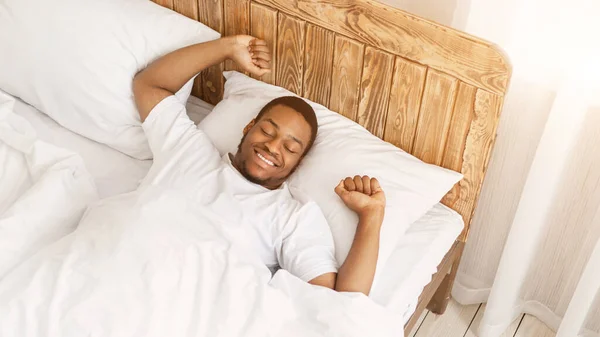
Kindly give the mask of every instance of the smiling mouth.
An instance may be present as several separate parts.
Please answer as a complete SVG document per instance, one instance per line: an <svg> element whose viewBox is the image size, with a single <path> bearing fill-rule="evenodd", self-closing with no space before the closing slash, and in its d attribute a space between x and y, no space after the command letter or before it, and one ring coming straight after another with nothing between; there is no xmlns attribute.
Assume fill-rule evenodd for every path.
<svg viewBox="0 0 600 337"><path fill-rule="evenodd" d="M255 151L257 155L259 158L260 159L267 164L273 167L276 167L276 165L271 161L267 159L259 153L256 151Z"/></svg>

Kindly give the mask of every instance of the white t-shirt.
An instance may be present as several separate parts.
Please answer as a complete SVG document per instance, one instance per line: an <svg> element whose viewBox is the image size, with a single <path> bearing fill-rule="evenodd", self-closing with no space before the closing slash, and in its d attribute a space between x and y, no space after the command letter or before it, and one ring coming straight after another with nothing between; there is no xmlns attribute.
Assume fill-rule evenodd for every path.
<svg viewBox="0 0 600 337"><path fill-rule="evenodd" d="M187 117L185 105L171 95L156 105L142 125L154 156L154 163L140 188L150 185L158 185L179 190L200 203L207 206L221 219L230 226L243 226L243 231L247 236L246 243L252 251L257 253L265 264L272 270L279 266L303 280L308 281L322 274L337 271L332 234L320 209L314 202L307 200L299 200L293 197L286 183L276 190L270 190L247 180L232 166L228 153L221 158L218 152L208 137Z"/></svg>

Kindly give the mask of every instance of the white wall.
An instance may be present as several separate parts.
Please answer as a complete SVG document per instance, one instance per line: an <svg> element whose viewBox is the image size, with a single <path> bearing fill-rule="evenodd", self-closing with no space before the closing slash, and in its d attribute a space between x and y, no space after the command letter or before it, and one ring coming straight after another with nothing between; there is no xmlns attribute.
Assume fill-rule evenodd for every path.
<svg viewBox="0 0 600 337"><path fill-rule="evenodd" d="M381 2L406 11L437 22L448 26L452 25L457 7L459 0L441 0L443 1L435 0L381 0Z"/></svg>

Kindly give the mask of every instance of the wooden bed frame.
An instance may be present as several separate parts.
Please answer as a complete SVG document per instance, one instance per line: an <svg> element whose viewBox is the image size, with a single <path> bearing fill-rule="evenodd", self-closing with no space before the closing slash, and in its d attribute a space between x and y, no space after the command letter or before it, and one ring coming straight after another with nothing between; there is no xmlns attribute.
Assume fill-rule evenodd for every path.
<svg viewBox="0 0 600 337"><path fill-rule="evenodd" d="M160 4L201 22L225 35L248 34L267 40L273 54L273 72L260 79L280 86L328 107L356 121L374 134L425 161L464 173L465 178L445 196L442 202L464 216L465 228L437 268L437 272L420 296L417 309L404 328L408 335L425 307L439 315L445 311L460 260L495 138L498 120L511 73L511 67L505 54L491 43L371 0L154 0ZM196 83L193 94L212 104L219 103L223 93L223 70L235 70L235 64L227 62L202 72Z"/></svg>

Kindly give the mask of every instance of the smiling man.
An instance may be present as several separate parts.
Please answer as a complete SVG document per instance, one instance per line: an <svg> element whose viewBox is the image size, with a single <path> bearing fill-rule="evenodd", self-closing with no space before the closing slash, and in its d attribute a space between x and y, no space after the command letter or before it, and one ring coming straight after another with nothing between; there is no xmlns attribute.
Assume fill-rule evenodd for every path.
<svg viewBox="0 0 600 337"><path fill-rule="evenodd" d="M310 283L341 291L353 291L368 294L373 281L379 245L379 236L385 208L385 195L376 179L365 176L346 177L333 187L346 206L358 214L359 221L354 241L346 260L338 270L334 256L333 240L327 223L317 204L299 195L292 196L285 181L294 171L313 145L317 134L318 125L315 113L309 104L297 97L282 97L269 102L245 128L237 152L220 157L208 137L188 119L185 107L174 95L189 80L204 69L228 59L235 61L241 68L260 77L270 71L270 53L265 42L249 36L235 36L190 46L167 54L136 75L133 82L134 96L154 158L154 164L141 186L158 185L184 193L195 202L207 207L225 224L244 230L245 245L273 270L280 267Z"/></svg>

